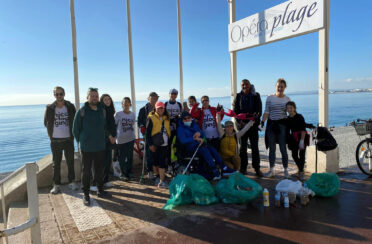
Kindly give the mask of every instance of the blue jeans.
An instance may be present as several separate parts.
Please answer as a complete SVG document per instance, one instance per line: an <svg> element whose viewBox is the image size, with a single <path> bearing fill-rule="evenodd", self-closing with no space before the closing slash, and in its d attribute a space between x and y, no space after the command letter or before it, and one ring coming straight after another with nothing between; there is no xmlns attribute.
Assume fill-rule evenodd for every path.
<svg viewBox="0 0 372 244"><path fill-rule="evenodd" d="M269 152L269 158L270 166L271 168L275 166L276 154L276 144L278 141L280 150L282 157L282 163L284 168L288 168L288 156L286 148L286 126L282 124L278 123L276 132L273 128L273 124L271 124L268 128L268 132Z"/></svg>
<svg viewBox="0 0 372 244"><path fill-rule="evenodd" d="M219 165L221 169L224 168L225 165L221 157L215 148L211 146L202 146L199 148L198 155L199 155L203 158L213 172L214 176L218 176L219 174L219 172L216 166Z"/></svg>

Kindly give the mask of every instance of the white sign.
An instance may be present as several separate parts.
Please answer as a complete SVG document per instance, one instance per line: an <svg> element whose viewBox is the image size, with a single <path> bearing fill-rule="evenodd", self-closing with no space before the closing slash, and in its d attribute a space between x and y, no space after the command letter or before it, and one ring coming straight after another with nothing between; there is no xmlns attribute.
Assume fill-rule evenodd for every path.
<svg viewBox="0 0 372 244"><path fill-rule="evenodd" d="M228 25L229 51L231 52L253 47L288 38L309 33L324 28L324 0L291 0L283 3L233 23Z"/></svg>

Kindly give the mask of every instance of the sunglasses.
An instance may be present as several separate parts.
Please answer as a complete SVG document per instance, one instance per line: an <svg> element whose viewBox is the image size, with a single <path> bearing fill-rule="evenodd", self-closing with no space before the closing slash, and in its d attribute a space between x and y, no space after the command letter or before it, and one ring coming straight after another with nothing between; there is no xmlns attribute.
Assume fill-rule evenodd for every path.
<svg viewBox="0 0 372 244"><path fill-rule="evenodd" d="M202 100L202 102L209 102L209 100Z"/></svg>
<svg viewBox="0 0 372 244"><path fill-rule="evenodd" d="M64 93L55 93L55 96L64 96Z"/></svg>

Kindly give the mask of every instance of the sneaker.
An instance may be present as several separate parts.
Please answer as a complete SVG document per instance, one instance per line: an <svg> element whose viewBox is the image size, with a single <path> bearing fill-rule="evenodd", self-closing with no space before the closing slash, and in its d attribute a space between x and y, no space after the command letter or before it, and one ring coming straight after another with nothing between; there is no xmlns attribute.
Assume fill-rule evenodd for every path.
<svg viewBox="0 0 372 244"><path fill-rule="evenodd" d="M284 171L284 178L288 179L289 177L289 176L287 168L285 168Z"/></svg>
<svg viewBox="0 0 372 244"><path fill-rule="evenodd" d="M90 206L90 199L89 195L84 195L83 200L83 204L86 206Z"/></svg>
<svg viewBox="0 0 372 244"><path fill-rule="evenodd" d="M304 181L305 177L304 176L304 172L298 172L298 177L300 181Z"/></svg>
<svg viewBox="0 0 372 244"><path fill-rule="evenodd" d="M257 173L255 173L257 177L263 177L263 173L259 170L254 171Z"/></svg>
<svg viewBox="0 0 372 244"><path fill-rule="evenodd" d="M168 188L168 184L164 181L162 181L158 183L157 187L160 188Z"/></svg>
<svg viewBox="0 0 372 244"><path fill-rule="evenodd" d="M97 186L90 186L90 191L95 192L99 191L98 190Z"/></svg>
<svg viewBox="0 0 372 244"><path fill-rule="evenodd" d="M236 172L236 171L226 166L222 169L222 175L225 176L229 176L234 173Z"/></svg>
<svg viewBox="0 0 372 244"><path fill-rule="evenodd" d="M61 192L60 185L54 185L50 192L52 194L57 194Z"/></svg>
<svg viewBox="0 0 372 244"><path fill-rule="evenodd" d="M156 177L155 180L155 185L157 186L160 182L160 177Z"/></svg>
<svg viewBox="0 0 372 244"><path fill-rule="evenodd" d="M148 178L151 180L154 180L155 179L154 174L151 170L148 174Z"/></svg>
<svg viewBox="0 0 372 244"><path fill-rule="evenodd" d="M114 185L110 182L106 182L105 184L104 182L104 187L107 188L112 188L113 186Z"/></svg>
<svg viewBox="0 0 372 244"><path fill-rule="evenodd" d="M78 190L79 187L77 183L75 182L73 182L69 184L69 188L74 191Z"/></svg>
<svg viewBox="0 0 372 244"><path fill-rule="evenodd" d="M270 171L265 175L267 178L271 178L275 176L275 169L274 168L270 168Z"/></svg>
<svg viewBox="0 0 372 244"><path fill-rule="evenodd" d="M100 190L99 192L98 190L97 196L100 198L111 198L112 197L110 193L106 191L102 190Z"/></svg>
<svg viewBox="0 0 372 244"><path fill-rule="evenodd" d="M121 174L119 178L121 178L119 179L125 181L129 181L129 177L126 176L122 174L122 176Z"/></svg>

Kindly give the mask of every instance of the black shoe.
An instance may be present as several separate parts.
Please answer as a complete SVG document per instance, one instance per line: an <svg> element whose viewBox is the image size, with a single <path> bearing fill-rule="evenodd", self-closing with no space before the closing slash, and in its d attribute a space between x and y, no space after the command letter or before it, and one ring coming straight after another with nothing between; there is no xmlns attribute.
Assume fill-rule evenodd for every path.
<svg viewBox="0 0 372 244"><path fill-rule="evenodd" d="M90 199L89 195L84 195L83 200L84 205L86 206L90 206Z"/></svg>
<svg viewBox="0 0 372 244"><path fill-rule="evenodd" d="M100 198L111 198L112 197L110 193L106 191L102 190L100 191L98 191L97 196Z"/></svg>
<svg viewBox="0 0 372 244"><path fill-rule="evenodd" d="M259 170L256 170L256 173L255 173L257 177L263 177L263 173Z"/></svg>

